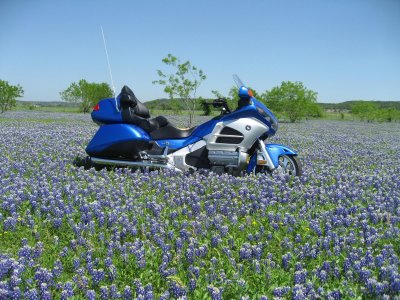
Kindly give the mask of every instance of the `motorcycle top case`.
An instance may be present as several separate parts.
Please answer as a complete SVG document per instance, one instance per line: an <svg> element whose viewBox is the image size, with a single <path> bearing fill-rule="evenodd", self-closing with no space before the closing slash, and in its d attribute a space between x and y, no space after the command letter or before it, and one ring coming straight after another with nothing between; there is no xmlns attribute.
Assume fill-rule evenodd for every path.
<svg viewBox="0 0 400 300"><path fill-rule="evenodd" d="M91 114L92 120L96 123L100 125L103 124L122 123L122 115L121 110L117 110L116 105L116 103L119 107L119 100L117 96L117 99L111 98L104 99L100 101L99 102L94 109Z"/></svg>

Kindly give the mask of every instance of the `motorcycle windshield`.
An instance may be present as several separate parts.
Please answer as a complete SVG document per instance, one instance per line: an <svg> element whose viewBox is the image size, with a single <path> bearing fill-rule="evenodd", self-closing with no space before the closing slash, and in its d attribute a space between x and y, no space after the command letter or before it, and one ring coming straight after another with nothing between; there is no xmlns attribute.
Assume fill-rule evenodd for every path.
<svg viewBox="0 0 400 300"><path fill-rule="evenodd" d="M239 88L243 86L244 88L245 86L241 80L238 76L239 75L234 74L233 77L234 80L237 87Z"/></svg>

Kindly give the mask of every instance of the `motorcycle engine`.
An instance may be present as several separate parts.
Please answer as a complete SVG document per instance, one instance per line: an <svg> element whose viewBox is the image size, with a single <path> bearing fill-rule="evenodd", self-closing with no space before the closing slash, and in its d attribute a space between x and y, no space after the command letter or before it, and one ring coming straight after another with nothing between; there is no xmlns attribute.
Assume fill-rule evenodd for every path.
<svg viewBox="0 0 400 300"><path fill-rule="evenodd" d="M218 174L222 174L222 173L226 172L233 175L238 175L244 168L247 165L248 153L237 151L212 150L208 152L208 158L210 162L212 171Z"/></svg>

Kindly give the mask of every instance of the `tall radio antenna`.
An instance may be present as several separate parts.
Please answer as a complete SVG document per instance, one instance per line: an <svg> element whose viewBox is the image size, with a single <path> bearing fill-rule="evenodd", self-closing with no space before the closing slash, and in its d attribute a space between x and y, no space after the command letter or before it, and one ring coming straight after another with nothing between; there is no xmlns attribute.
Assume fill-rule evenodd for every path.
<svg viewBox="0 0 400 300"><path fill-rule="evenodd" d="M105 50L108 66L109 72L111 80L111 82L113 90L114 97L117 111L119 111L116 98L115 88L114 84L113 79L111 68L108 54L106 42L104 34L103 28L101 25L101 29L104 45Z"/></svg>

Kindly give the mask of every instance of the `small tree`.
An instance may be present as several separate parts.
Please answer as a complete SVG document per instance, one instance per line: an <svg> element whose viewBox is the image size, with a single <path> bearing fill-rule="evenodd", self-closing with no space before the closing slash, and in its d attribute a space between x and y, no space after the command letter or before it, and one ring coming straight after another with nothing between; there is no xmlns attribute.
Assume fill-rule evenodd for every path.
<svg viewBox="0 0 400 300"><path fill-rule="evenodd" d="M61 99L67 102L79 103L81 111L85 113L89 112L92 107L100 100L104 98L112 97L113 93L110 87L107 83L90 83L83 79L82 79L77 83L73 82L68 88L60 93Z"/></svg>
<svg viewBox="0 0 400 300"><path fill-rule="evenodd" d="M294 122L308 116L314 115L315 113L319 114L316 101L317 101L317 93L304 87L302 82L297 82L283 81L280 86L275 87L270 91L266 91L263 97L268 105L273 111L284 114L292 122Z"/></svg>
<svg viewBox="0 0 400 300"><path fill-rule="evenodd" d="M196 106L196 93L199 86L206 78L206 76L202 70L192 65L190 61L187 61L183 63L176 57L169 53L162 61L163 63L174 68L174 73L167 75L160 70L156 70L160 79L152 82L155 84L159 84L165 86L164 90L171 98L181 98L184 102L186 107L189 111L189 117L188 126L191 127Z"/></svg>
<svg viewBox="0 0 400 300"><path fill-rule="evenodd" d="M16 106L16 99L23 96L24 92L22 87L21 86L17 84L16 86L10 85L7 81L1 80L0 81L0 105L1 113L2 113L7 110L10 110L11 108Z"/></svg>

